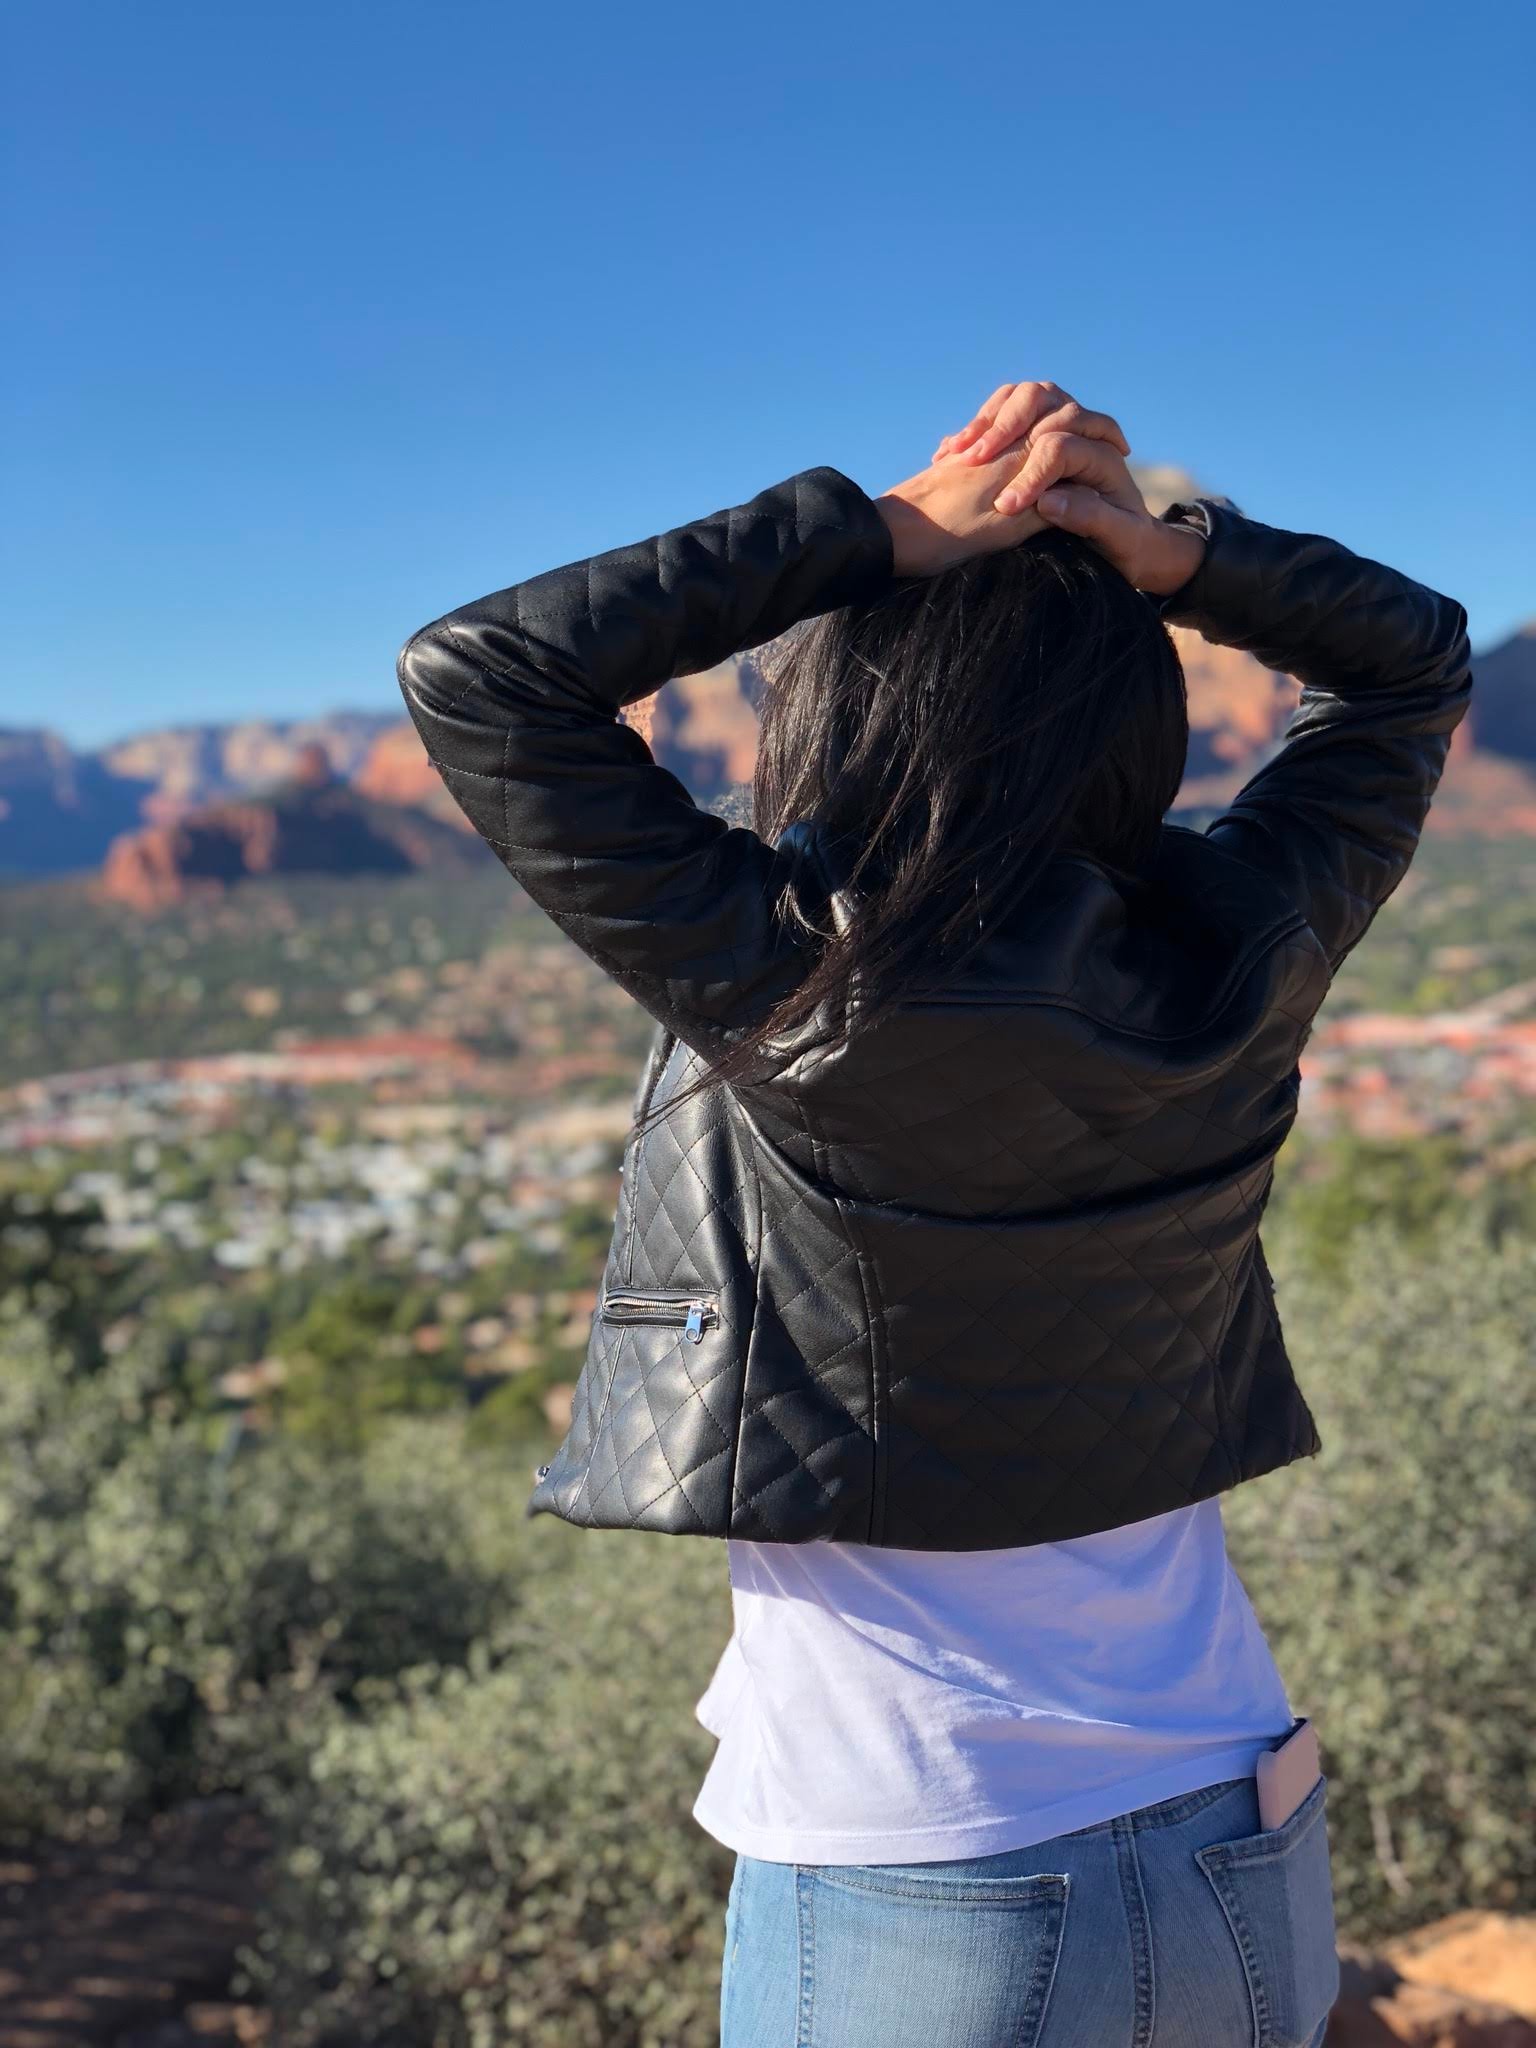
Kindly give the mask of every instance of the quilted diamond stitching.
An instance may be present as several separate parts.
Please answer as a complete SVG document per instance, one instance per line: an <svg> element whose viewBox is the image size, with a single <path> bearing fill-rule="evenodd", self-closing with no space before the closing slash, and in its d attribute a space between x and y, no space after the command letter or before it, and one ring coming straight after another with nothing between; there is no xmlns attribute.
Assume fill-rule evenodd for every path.
<svg viewBox="0 0 1536 2048"><path fill-rule="evenodd" d="M1211 636L1277 659L1290 635L1303 692L1282 747L1210 834L1168 838L1193 913L1232 933L1233 1002L1200 1072L1172 976L1167 1032L1127 1031L1069 988L1012 987L1011 1036L996 1013L954 1017L807 1076L817 1105L785 1104L774 1198L730 1182L764 1141L734 1094L684 1107L632 1154L620 1215L638 1261L719 1288L731 1319L718 1350L659 1360L610 1332L593 1337L560 1456L559 1510L573 1519L713 1530L728 1498L731 1529L790 1540L866 1527L873 1423L883 1421L885 1541L975 1544L1032 1540L1121 1520L1139 1502L1196 1498L1317 1446L1289 1365L1257 1230L1270 1183L1257 1163L1219 1190L1226 1164L1280 1143L1297 1108L1299 1053L1330 976L1406 866L1466 695L1465 616L1459 607L1319 537L1285 535L1205 506L1206 562L1193 587ZM823 469L676 533L553 572L426 628L401 672L412 714L463 810L559 926L691 1047L728 1035L738 1002L781 965L769 938L781 870L750 835L704 820L617 715L682 653L701 654L872 587L890 561L879 514L849 481ZM1277 903L1306 923L1270 947L1256 1003L1240 1001L1252 931L1276 931ZM873 1409L868 1374L878 1337L887 1380ZM1035 1497L1013 1499L1008 1474L1033 1473ZM892 1224L900 1199L917 1219L907 1239Z"/></svg>

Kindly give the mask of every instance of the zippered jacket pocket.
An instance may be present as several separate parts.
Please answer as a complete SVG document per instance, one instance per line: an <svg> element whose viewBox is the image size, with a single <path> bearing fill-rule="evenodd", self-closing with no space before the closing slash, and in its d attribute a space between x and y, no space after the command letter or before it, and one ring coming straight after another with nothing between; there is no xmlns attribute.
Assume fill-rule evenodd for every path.
<svg viewBox="0 0 1536 2048"><path fill-rule="evenodd" d="M614 1325L643 1324L679 1327L690 1342L701 1343L707 1328L718 1327L720 1320L718 1295L693 1289L649 1289L615 1288L605 1292L600 1303L600 1317L603 1322Z"/></svg>

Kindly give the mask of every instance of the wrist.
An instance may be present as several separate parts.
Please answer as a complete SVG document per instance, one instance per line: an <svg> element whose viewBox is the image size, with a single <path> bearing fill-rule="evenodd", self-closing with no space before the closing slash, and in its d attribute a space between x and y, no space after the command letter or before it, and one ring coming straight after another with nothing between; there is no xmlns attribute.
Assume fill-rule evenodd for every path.
<svg viewBox="0 0 1536 2048"><path fill-rule="evenodd" d="M900 577L929 577L960 561L971 551L960 536L949 530L937 504L930 498L927 477L921 474L891 488L875 500L892 540L893 574Z"/></svg>
<svg viewBox="0 0 1536 2048"><path fill-rule="evenodd" d="M1203 564L1207 544L1205 536L1192 526L1158 523L1155 545L1136 580L1138 589L1162 599L1173 596L1191 580Z"/></svg>
<svg viewBox="0 0 1536 2048"><path fill-rule="evenodd" d="M914 505L901 495L896 488L875 497L874 503L890 535L892 548L892 574L902 577L922 573L915 565L920 553L925 521Z"/></svg>
<svg viewBox="0 0 1536 2048"><path fill-rule="evenodd" d="M1011 547L1045 529L1046 522L1033 510L1005 519L992 508L1000 483L996 464L971 466L958 464L934 466L894 486L874 500L892 538L893 574L904 577L931 577L972 558Z"/></svg>

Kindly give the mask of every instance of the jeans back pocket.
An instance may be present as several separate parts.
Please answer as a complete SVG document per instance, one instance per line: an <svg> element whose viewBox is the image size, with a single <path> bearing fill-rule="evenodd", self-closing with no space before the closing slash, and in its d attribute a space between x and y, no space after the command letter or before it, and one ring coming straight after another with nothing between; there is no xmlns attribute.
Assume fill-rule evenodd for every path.
<svg viewBox="0 0 1536 2048"><path fill-rule="evenodd" d="M1038 2048L1061 1954L1070 1882L1068 1874L959 1878L913 1866L810 1866L797 1868L801 1971L800 2025L795 2048L1016 2048Z"/></svg>
<svg viewBox="0 0 1536 2048"><path fill-rule="evenodd" d="M1321 1778L1282 1826L1200 1849L1194 1853L1222 1908L1242 1960L1253 2010L1253 2048L1309 2048L1337 1998L1339 1984L1329 1847L1326 1825L1326 1778Z"/></svg>

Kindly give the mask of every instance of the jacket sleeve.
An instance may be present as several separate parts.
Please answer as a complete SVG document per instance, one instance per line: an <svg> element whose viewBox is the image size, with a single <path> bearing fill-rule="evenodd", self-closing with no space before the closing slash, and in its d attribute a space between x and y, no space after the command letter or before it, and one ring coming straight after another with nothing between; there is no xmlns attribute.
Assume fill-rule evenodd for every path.
<svg viewBox="0 0 1536 2048"><path fill-rule="evenodd" d="M793 855L703 810L617 712L679 675L695 672L771 639L798 621L878 593L892 578L892 543L874 501L838 470L820 466L792 476L750 500L638 543L565 565L465 605L416 631L398 655L397 673L410 715L449 791L513 876L561 928L669 1030L706 1054L803 976L807 964L776 912Z"/></svg>
<svg viewBox="0 0 1536 2048"><path fill-rule="evenodd" d="M1472 680L1465 612L1460 604L1328 538L1280 530L1247 518L1216 500L1170 506L1164 518L1192 525L1208 539L1204 560L1186 586L1161 603L1161 616L1298 678L1303 692L1277 752L1247 783L1206 835L1280 882L1304 911L1335 972L1406 872L1447 759L1452 732L1467 710Z"/></svg>

